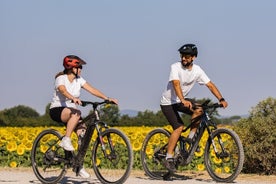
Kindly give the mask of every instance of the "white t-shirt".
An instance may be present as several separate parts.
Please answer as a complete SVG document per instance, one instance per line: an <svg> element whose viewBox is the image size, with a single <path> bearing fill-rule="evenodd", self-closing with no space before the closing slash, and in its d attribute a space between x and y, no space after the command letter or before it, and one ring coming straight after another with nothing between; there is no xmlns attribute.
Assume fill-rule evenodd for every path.
<svg viewBox="0 0 276 184"><path fill-rule="evenodd" d="M173 83L172 85L172 80L179 80L184 97L187 97L188 94L194 85L195 83L199 83L200 85L207 84L210 80L203 70L197 65L193 64L193 66L191 70L186 69L182 66L181 62L178 62L171 65L171 69L169 79L169 83L168 81L167 87L163 93L161 99L161 105L169 105L181 102L179 98L177 96L174 90Z"/></svg>
<svg viewBox="0 0 276 184"><path fill-rule="evenodd" d="M58 87L61 85L64 85L67 91L73 96L78 98L80 96L80 92L81 88L86 82L86 80L85 80L81 77L74 79L73 82L70 82L66 74L65 74L56 78L55 83L55 90L53 96L52 103L51 101L50 109L56 107L68 107L77 108L77 106L73 103L70 101L72 100L67 98L58 91Z"/></svg>

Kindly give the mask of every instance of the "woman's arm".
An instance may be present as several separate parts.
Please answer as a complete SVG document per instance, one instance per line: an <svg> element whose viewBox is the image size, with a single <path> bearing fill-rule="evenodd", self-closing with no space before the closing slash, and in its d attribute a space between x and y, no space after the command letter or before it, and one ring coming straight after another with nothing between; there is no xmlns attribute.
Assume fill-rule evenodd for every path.
<svg viewBox="0 0 276 184"><path fill-rule="evenodd" d="M111 101L115 103L116 104L118 104L118 100L116 99L111 98L107 97L107 96L97 89L95 88L87 82L82 86L86 91L87 91L93 95L97 97L102 98L102 99Z"/></svg>

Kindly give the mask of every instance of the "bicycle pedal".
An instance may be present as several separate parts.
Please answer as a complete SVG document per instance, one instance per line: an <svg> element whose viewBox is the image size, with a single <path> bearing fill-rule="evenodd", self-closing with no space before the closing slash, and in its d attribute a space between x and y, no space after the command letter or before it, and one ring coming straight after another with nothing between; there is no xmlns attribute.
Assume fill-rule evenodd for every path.
<svg viewBox="0 0 276 184"><path fill-rule="evenodd" d="M75 167L71 170L76 173L76 176L80 176L79 175L80 168L79 167Z"/></svg>

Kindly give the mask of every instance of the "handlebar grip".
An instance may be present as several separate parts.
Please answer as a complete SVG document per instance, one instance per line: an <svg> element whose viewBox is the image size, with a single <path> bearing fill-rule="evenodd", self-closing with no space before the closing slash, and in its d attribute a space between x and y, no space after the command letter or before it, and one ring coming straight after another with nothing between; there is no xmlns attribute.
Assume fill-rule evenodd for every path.
<svg viewBox="0 0 276 184"><path fill-rule="evenodd" d="M218 103L216 103L212 105L216 108L224 107L223 106L223 105Z"/></svg>
<svg viewBox="0 0 276 184"><path fill-rule="evenodd" d="M108 104L115 104L117 103L113 103L115 102L108 100L103 101Z"/></svg>

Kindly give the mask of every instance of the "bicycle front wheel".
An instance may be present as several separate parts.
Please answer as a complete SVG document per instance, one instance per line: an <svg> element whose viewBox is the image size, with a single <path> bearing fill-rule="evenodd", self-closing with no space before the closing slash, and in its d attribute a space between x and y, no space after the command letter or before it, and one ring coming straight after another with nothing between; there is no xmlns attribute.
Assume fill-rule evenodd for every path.
<svg viewBox="0 0 276 184"><path fill-rule="evenodd" d="M56 183L60 181L64 176L66 172L65 168L65 164L60 160L65 158L65 153L63 149L58 145L62 137L56 130L50 129L49 130L45 130L40 133L35 140L31 151L31 160L32 168L36 176L42 183L49 184Z"/></svg>
<svg viewBox="0 0 276 184"><path fill-rule="evenodd" d="M242 144L237 134L233 131L228 129L221 128L214 131L209 138L206 144L204 158L205 165L207 170L209 174L215 181L220 182L230 182L234 181L241 171L243 166L244 158L244 153Z"/></svg>
<svg viewBox="0 0 276 184"><path fill-rule="evenodd" d="M164 129L158 128L153 130L146 136L146 137L143 143L141 151L141 160L143 168L146 174L150 177L154 179L162 179L164 175L168 173L168 171L164 166L164 161L166 156L167 150L167 145L169 140L170 134L169 132Z"/></svg>
<svg viewBox="0 0 276 184"><path fill-rule="evenodd" d="M92 153L92 157L93 167L95 174L99 180L103 183L113 183L115 184L120 183L124 183L128 178L132 168L133 162L133 154L131 145L128 137L119 130L117 129L111 128L102 132L102 140L98 137L95 142L93 148ZM103 143L102 145L101 140Z"/></svg>

